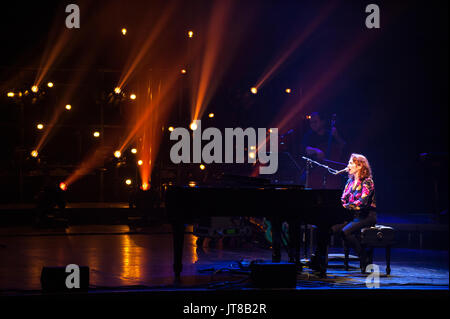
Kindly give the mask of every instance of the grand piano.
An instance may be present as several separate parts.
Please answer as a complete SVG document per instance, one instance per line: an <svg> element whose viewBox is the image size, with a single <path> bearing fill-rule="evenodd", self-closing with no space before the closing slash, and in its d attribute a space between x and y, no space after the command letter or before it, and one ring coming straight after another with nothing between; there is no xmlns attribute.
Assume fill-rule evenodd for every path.
<svg viewBox="0 0 450 319"><path fill-rule="evenodd" d="M318 189L306 189L302 186L264 184L260 185L234 185L216 186L198 186L194 187L174 186L168 188L165 193L165 203L167 216L173 228L174 276L179 279L182 269L182 259L184 239L185 225L194 222L196 218L218 216L257 216L264 217L279 216L284 218L293 217L299 218L302 223L316 225L326 230L333 225L341 223L348 219L348 214L342 206L340 199L342 190Z"/></svg>

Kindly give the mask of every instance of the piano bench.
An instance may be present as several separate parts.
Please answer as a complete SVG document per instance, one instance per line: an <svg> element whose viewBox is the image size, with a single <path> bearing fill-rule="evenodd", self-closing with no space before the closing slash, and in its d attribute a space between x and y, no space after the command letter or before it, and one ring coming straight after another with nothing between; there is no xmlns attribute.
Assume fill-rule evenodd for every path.
<svg viewBox="0 0 450 319"><path fill-rule="evenodd" d="M391 248L395 243L395 229L389 226L379 225L374 226L361 229L361 237L360 237L362 249L369 249L369 264L373 264L373 252L374 248L385 248L386 264L386 274L390 275L391 270L390 265ZM349 248L345 246L344 250L345 256L344 261L345 269L348 270Z"/></svg>

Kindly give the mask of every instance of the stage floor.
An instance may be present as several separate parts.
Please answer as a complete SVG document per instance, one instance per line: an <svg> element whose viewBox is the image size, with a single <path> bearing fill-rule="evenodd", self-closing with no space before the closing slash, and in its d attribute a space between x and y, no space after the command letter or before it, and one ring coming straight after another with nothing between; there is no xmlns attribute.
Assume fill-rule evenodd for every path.
<svg viewBox="0 0 450 319"><path fill-rule="evenodd" d="M181 282L174 282L172 267L172 244L171 229L169 225L164 224L130 231L127 225L110 225L72 226L65 229L36 229L31 227L11 228L0 228L0 294L7 295L37 292L41 289L40 280L42 266L64 266L71 263L90 266L90 284L92 291L135 290L178 290L191 291L209 289L227 289L238 290L253 289L250 284L247 265L250 261L257 260L271 261L271 251L251 243L235 246L232 242L227 245L219 243L212 247L197 247L195 235L186 233L183 261L184 265ZM384 249L375 249L374 262L381 268L380 289L449 290L449 261L448 251L408 249L393 248L391 263L392 272L390 276L385 276ZM298 275L297 290L348 289L366 289L366 275L360 274L356 260L350 263L353 267L348 271L343 270L342 261L330 261L326 279L316 277L307 267ZM341 249L331 248L329 253L342 253ZM288 260L285 252L282 260Z"/></svg>

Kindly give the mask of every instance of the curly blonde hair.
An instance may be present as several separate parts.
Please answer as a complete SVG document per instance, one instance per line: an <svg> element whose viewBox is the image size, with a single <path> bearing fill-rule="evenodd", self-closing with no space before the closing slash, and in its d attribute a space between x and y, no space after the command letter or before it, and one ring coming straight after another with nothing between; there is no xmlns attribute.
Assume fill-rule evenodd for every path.
<svg viewBox="0 0 450 319"><path fill-rule="evenodd" d="M359 176L360 180L364 180L367 178L372 178L372 173L370 165L366 157L360 154L353 153L350 158L356 165L360 165L361 167L360 171L359 172Z"/></svg>

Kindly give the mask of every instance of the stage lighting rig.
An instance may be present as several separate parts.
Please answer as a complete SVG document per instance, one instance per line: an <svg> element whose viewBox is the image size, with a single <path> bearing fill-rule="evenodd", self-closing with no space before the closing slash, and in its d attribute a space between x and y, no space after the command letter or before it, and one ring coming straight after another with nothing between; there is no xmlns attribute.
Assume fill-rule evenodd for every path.
<svg viewBox="0 0 450 319"><path fill-rule="evenodd" d="M35 215L35 223L39 225L45 225L51 223L51 224L58 223L63 223L64 226L67 222L67 218L65 218L64 209L66 206L65 191L68 187L63 182L58 185L58 183L51 180L49 176L46 176L46 181L43 187L37 195Z"/></svg>
<svg viewBox="0 0 450 319"><path fill-rule="evenodd" d="M153 187L148 183L144 183L138 187L137 187L131 192L129 200L129 207L132 208L134 207L146 214L155 210L159 209L161 201L159 191Z"/></svg>

